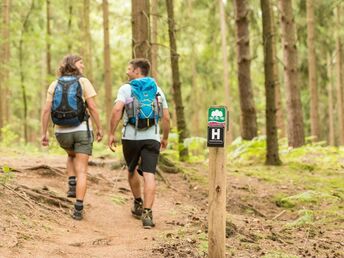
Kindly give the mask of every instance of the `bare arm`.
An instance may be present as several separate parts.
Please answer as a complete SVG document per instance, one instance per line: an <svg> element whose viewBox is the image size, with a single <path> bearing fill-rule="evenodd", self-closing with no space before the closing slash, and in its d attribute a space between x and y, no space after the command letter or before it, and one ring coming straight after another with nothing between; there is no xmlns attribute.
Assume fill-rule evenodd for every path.
<svg viewBox="0 0 344 258"><path fill-rule="evenodd" d="M109 136L109 140L108 144L111 149L111 146L116 144L116 139L114 134L116 129L117 129L119 122L121 119L124 106L124 103L121 101L117 101L112 110L110 121L108 136Z"/></svg>
<svg viewBox="0 0 344 258"><path fill-rule="evenodd" d="M164 149L167 147L168 141L168 137L170 129L170 117L169 112L167 108L164 108L163 111L162 123L163 137L161 141L161 148Z"/></svg>
<svg viewBox="0 0 344 258"><path fill-rule="evenodd" d="M41 144L44 146L48 146L49 142L47 133L49 122L50 119L49 119L52 103L52 101L47 101L42 110L41 117Z"/></svg>
<svg viewBox="0 0 344 258"><path fill-rule="evenodd" d="M90 113L90 114L94 121L97 128L97 140L98 142L102 139L103 135L103 133L100 121L99 113L97 109L94 97L93 97L86 99L88 109Z"/></svg>

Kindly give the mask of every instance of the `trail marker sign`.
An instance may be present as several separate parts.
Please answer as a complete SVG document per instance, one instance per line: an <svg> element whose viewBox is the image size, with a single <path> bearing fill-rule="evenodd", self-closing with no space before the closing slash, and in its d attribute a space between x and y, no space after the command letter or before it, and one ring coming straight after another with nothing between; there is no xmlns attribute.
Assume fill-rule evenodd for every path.
<svg viewBox="0 0 344 258"><path fill-rule="evenodd" d="M208 258L225 258L226 222L226 148L224 148L226 143L226 135L228 128L228 114L226 106L211 106L208 110L208 130L207 145L209 147L209 170L208 175L209 181L208 212Z"/></svg>
<svg viewBox="0 0 344 258"><path fill-rule="evenodd" d="M227 119L227 111L226 107L222 106L217 107L213 106L208 109L208 129L207 146L210 147L224 147L225 127L226 129Z"/></svg>

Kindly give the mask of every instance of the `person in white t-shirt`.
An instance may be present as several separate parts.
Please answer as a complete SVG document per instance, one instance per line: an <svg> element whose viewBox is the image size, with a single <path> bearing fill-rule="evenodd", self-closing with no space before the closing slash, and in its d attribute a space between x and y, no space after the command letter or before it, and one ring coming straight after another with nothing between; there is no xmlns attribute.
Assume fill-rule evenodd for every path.
<svg viewBox="0 0 344 258"><path fill-rule="evenodd" d="M140 58L131 60L128 65L127 72L129 83L122 85L119 89L112 112L110 123L108 144L111 149L117 142L115 135L116 129L123 115L124 127L122 133L122 143L124 156L128 169L128 179L134 199L135 199L131 211L133 216L142 220L143 228L151 228L155 226L153 221L152 208L154 202L156 186L155 181L155 175L160 149L164 149L167 147L170 124L169 123L170 119L167 102L164 94L161 88L157 86L155 80L148 76L150 68L150 64L148 60ZM155 119L141 119L136 123L131 123L128 117L127 112L123 111L129 99L133 99L132 88L134 81L143 87L150 86L157 90L155 95L159 97L162 108L162 136L160 139L159 126ZM144 180L144 201L142 198L139 175L143 176Z"/></svg>

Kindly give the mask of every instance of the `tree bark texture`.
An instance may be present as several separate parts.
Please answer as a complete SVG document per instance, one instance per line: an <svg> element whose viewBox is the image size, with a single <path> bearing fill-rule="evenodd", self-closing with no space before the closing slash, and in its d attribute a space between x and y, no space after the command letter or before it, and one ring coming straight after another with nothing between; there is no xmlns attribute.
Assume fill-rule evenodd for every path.
<svg viewBox="0 0 344 258"><path fill-rule="evenodd" d="M223 0L218 0L220 14L220 18L221 40L221 45L223 61L223 73L224 91L225 95L224 98L225 104L229 110L229 114L231 115L231 111L232 109L230 103L231 105L230 96L230 91L228 67L228 63L227 42L226 38L227 32L227 28L225 18L225 10ZM232 140L233 124L230 120L229 126L229 130L227 130L227 143L231 144Z"/></svg>
<svg viewBox="0 0 344 258"><path fill-rule="evenodd" d="M179 56L177 50L175 28L174 11L173 0L166 0L166 4L168 17L168 27L170 43L170 53L172 73L173 93L173 97L175 105L177 125L177 129L179 134L179 155L181 160L185 160L188 156L188 150L184 146L184 139L188 136L188 132L186 126L184 113L184 109L182 97L181 86L179 71L179 60L178 62Z"/></svg>
<svg viewBox="0 0 344 258"><path fill-rule="evenodd" d="M273 46L274 57L276 61L276 63L274 66L274 78L276 79L275 84L275 92L276 114L276 124L279 131L279 136L281 137L285 137L286 133L285 116L285 112L281 96L281 90L280 77L279 68L277 60L277 40L278 36L275 24L275 13L273 9L271 9L272 14L271 17L271 24L273 32L274 38L275 38Z"/></svg>
<svg viewBox="0 0 344 258"><path fill-rule="evenodd" d="M276 124L276 105L275 101L276 81L275 73L276 57L274 50L273 44L275 44L272 22L272 14L270 0L261 0L261 1L263 32L264 58L265 89L266 95L266 125L267 145L266 164L271 165L280 165L281 163L279 156L278 149L278 134Z"/></svg>
<svg viewBox="0 0 344 258"><path fill-rule="evenodd" d="M132 58L145 58L151 61L151 55L150 32L150 5L149 0L132 0Z"/></svg>
<svg viewBox="0 0 344 258"><path fill-rule="evenodd" d="M298 78L298 62L296 42L296 32L292 9L292 0L280 0L279 2L281 14L282 39L283 45L284 66L286 91L287 105L288 133L288 145L292 147L299 147L305 144L304 132L304 128L302 108L300 94Z"/></svg>
<svg viewBox="0 0 344 258"><path fill-rule="evenodd" d="M111 63L111 53L110 49L109 28L109 9L108 2L107 0L103 0L102 4L103 12L103 20L104 42L104 66L105 88L105 96L106 116L108 120L109 118L111 113L112 107L112 84Z"/></svg>
<svg viewBox="0 0 344 258"><path fill-rule="evenodd" d="M311 129L311 135L316 138L314 139L318 141L320 136L319 127L318 104L317 82L316 71L316 58L314 32L314 0L307 0L307 35L308 57L308 77L309 81L310 99L310 107Z"/></svg>
<svg viewBox="0 0 344 258"><path fill-rule="evenodd" d="M50 6L51 1L49 0L47 0L46 3L46 17L47 21L46 26L46 59L47 71L47 75L48 77L52 75L51 62L51 42L50 44L51 36L51 28L50 24L51 18L51 4Z"/></svg>
<svg viewBox="0 0 344 258"><path fill-rule="evenodd" d="M243 139L247 140L251 140L257 136L257 122L256 111L253 94L253 90L251 84L251 76L250 65L251 61L250 50L249 25L248 17L249 13L247 0L235 0L236 20L237 48L238 72L238 83L240 99L241 115L241 135Z"/></svg>
<svg viewBox="0 0 344 258"><path fill-rule="evenodd" d="M83 19L82 21L84 44L82 44L83 59L85 66L85 76L92 82L93 82L93 78L92 59L92 39L90 31L90 17L89 19L90 13L90 0L84 0L83 5Z"/></svg>
<svg viewBox="0 0 344 258"><path fill-rule="evenodd" d="M329 125L328 123L329 128L328 133L328 141L329 145L334 146L335 144L335 139L334 120L334 115L333 102L334 104L333 97L332 72L332 63L331 56L332 55L328 54L327 59L327 64L328 84L328 88L327 86L328 92L328 119Z"/></svg>
<svg viewBox="0 0 344 258"><path fill-rule="evenodd" d="M2 41L0 51L0 59L1 57L0 64L0 90L3 94L0 100L0 137L1 135L1 129L9 120L10 111L9 104L9 98L10 90L8 86L9 77L10 73L9 67L10 51L10 27L9 29L10 23L10 0L3 0L2 5L2 20L1 33Z"/></svg>
<svg viewBox="0 0 344 258"><path fill-rule="evenodd" d="M152 29L152 34L151 53L151 62L152 70L151 68L152 73L152 77L156 80L158 79L158 46L157 42L158 34L158 0L152 0L151 3L151 9Z"/></svg>
<svg viewBox="0 0 344 258"><path fill-rule="evenodd" d="M23 65L24 59L24 51L23 47L24 41L24 34L27 32L29 23L28 24L29 18L34 8L34 0L32 0L30 8L27 13L25 17L22 25L20 38L19 43L19 61L20 81L22 91L23 109L23 121L24 133L24 137L26 144L28 141L28 125L27 121L28 115L28 101L26 91L25 82L24 63Z"/></svg>
<svg viewBox="0 0 344 258"><path fill-rule="evenodd" d="M336 10L335 16L336 20L336 85L337 105L337 109L339 125L339 145L343 145L344 143L344 125L343 102L342 83L341 72L342 66L341 62L342 48L341 44L340 33L339 32L341 28L340 11L341 11L339 5L337 5Z"/></svg>
<svg viewBox="0 0 344 258"><path fill-rule="evenodd" d="M68 11L69 9L68 18L68 32L71 36L72 31L73 11L73 2L71 1L69 1L69 6ZM71 53L72 51L72 39L68 39L68 52Z"/></svg>

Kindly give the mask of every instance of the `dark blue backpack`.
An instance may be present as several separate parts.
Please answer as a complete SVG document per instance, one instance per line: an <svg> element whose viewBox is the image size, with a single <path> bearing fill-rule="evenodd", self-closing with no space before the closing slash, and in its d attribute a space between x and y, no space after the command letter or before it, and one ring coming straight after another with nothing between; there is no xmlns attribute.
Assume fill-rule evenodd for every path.
<svg viewBox="0 0 344 258"><path fill-rule="evenodd" d="M57 125L64 126L78 126L84 121L88 119L86 111L86 104L82 97L82 90L81 86L79 82L79 77L71 76L63 76L59 78L54 91L51 111L51 115L53 123Z"/></svg>
<svg viewBox="0 0 344 258"><path fill-rule="evenodd" d="M145 78L140 78L130 81L131 89L131 98L125 102L127 102L125 107L128 117L128 123L134 125L136 130L145 128L150 127L154 125L157 126L160 116L161 118L162 107L160 103L161 101L161 96L159 102L159 94L157 91L157 87L156 83L154 79L150 77L143 77Z"/></svg>

